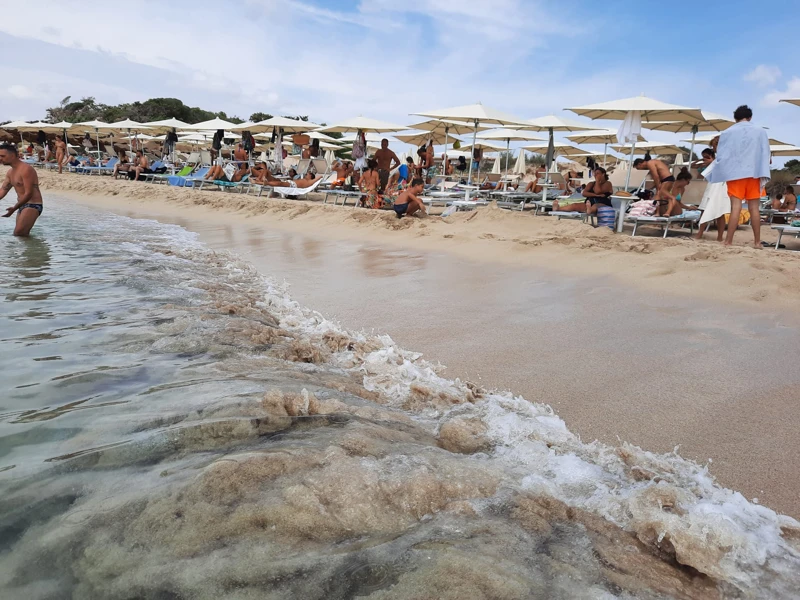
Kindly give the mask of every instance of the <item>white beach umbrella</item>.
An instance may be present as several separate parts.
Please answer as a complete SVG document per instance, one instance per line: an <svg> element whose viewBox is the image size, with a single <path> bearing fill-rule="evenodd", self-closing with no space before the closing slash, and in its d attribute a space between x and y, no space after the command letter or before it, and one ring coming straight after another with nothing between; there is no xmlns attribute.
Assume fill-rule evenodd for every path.
<svg viewBox="0 0 800 600"><path fill-rule="evenodd" d="M321 125L307 121L278 116L265 120L254 123L244 123L229 128L235 131L250 131L252 134L259 133L271 132L276 129L285 133L303 133L318 129Z"/></svg>
<svg viewBox="0 0 800 600"><path fill-rule="evenodd" d="M446 156L451 137L464 134L473 133L475 128L474 123L469 123L462 121L447 119L429 119L429 120L413 124L408 127L411 129L416 129L429 132L433 134L444 134L444 151ZM479 124L477 128L480 131L491 128L491 125L483 125ZM434 141L435 144L439 143Z"/></svg>
<svg viewBox="0 0 800 600"><path fill-rule="evenodd" d="M500 175L501 173L500 157L496 157L494 161L493 166L491 173L496 175Z"/></svg>
<svg viewBox="0 0 800 600"><path fill-rule="evenodd" d="M77 131L85 133L95 132L97 141L98 153L100 146L99 141L100 133L100 129L109 125L107 123L97 120L91 120L93 121L82 122L74 124L70 129L70 131Z"/></svg>
<svg viewBox="0 0 800 600"><path fill-rule="evenodd" d="M163 134L171 132L174 129L186 129L194 126L173 117L168 119L161 120L144 123L151 131L153 133Z"/></svg>
<svg viewBox="0 0 800 600"><path fill-rule="evenodd" d="M603 168L607 163L608 153L607 155L608 145L615 142L617 138L617 131L613 129L602 129L586 131L565 136L569 140L577 144L604 144L603 159ZM637 136L637 143L646 141L644 137L639 134Z"/></svg>
<svg viewBox="0 0 800 600"><path fill-rule="evenodd" d="M505 146L492 141L484 140L476 140L475 143L463 146L460 149L463 151L471 151L475 149L479 149L485 152L499 152L505 150Z"/></svg>
<svg viewBox="0 0 800 600"><path fill-rule="evenodd" d="M328 149L325 155L325 159L329 167L330 168L333 164L335 160L335 157L334 152L332 149Z"/></svg>
<svg viewBox="0 0 800 600"><path fill-rule="evenodd" d="M774 156L780 156L784 157L795 156L800 156L800 147L789 145L770 145L770 153Z"/></svg>
<svg viewBox="0 0 800 600"><path fill-rule="evenodd" d="M476 143L479 126L496 125L512 125L517 126L523 124L522 120L514 116L484 105L478 102L477 104L459 106L412 114L433 119L443 119L471 123L473 127L473 144ZM471 185L471 180L473 161L469 161L468 185Z"/></svg>
<svg viewBox="0 0 800 600"><path fill-rule="evenodd" d="M306 133L312 139L319 139L320 141L324 141L334 143L338 140L319 131L310 131Z"/></svg>
<svg viewBox="0 0 800 600"><path fill-rule="evenodd" d="M798 106L800 106L800 98L796 99L781 99L780 102L789 103Z"/></svg>
<svg viewBox="0 0 800 600"><path fill-rule="evenodd" d="M635 146L635 148L625 145L612 145L611 148L619 153L630 156L643 155L647 153L663 155L674 155L683 154L684 150L673 144L669 144L661 142L644 142Z"/></svg>
<svg viewBox="0 0 800 600"><path fill-rule="evenodd" d="M508 128L502 128L483 132L477 135L478 139L498 140L502 140L506 141L506 161L505 168L507 176L509 172L508 163L510 151L510 141L545 141L541 137L534 135L529 131L525 130L519 130Z"/></svg>
<svg viewBox="0 0 800 600"><path fill-rule="evenodd" d="M341 133L362 131L365 133L371 132L376 133L382 133L400 131L405 131L409 127L359 116L354 118L343 121L330 126L321 127L316 130L322 133Z"/></svg>
<svg viewBox="0 0 800 600"><path fill-rule="evenodd" d="M555 142L552 146L555 155L560 156L567 157L575 155L581 155L586 154L586 150L570 144L561 142ZM550 143L540 143L523 146L523 149L539 154L546 155L550 146Z"/></svg>
<svg viewBox="0 0 800 600"><path fill-rule="evenodd" d="M236 127L236 124L229 121L218 118L215 118L210 120L177 128L180 129L187 129L203 131L229 130L232 128Z"/></svg>
<svg viewBox="0 0 800 600"><path fill-rule="evenodd" d="M683 133L692 132L692 139L690 145L690 161L694 149L696 136L698 132L709 132L707 131L719 132L723 131L735 124L733 120L717 114L704 111L700 111L705 119L699 123L692 123L677 121L647 123L643 125L647 129L677 133Z"/></svg>
<svg viewBox="0 0 800 600"><path fill-rule="evenodd" d="M520 149L513 171L515 174L524 175L526 174L525 149Z"/></svg>
<svg viewBox="0 0 800 600"><path fill-rule="evenodd" d="M718 134L716 133L711 133L709 134L696 136L695 140L697 144L709 145ZM770 145L789 145L786 142L770 137L769 142ZM681 140L681 142L688 143L692 142L691 138Z"/></svg>
<svg viewBox="0 0 800 600"><path fill-rule="evenodd" d="M24 139L22 137L22 130L19 129L19 127L23 127L29 124L27 121L12 121L3 125L0 125L0 129L7 132L16 131L20 134L21 139L24 143Z"/></svg>
<svg viewBox="0 0 800 600"><path fill-rule="evenodd" d="M399 141L416 146L420 146L431 141L436 145L440 145L445 144L448 140L448 134L443 131L438 131L434 132L428 131L413 131L409 132L399 133L394 136Z"/></svg>
<svg viewBox="0 0 800 600"><path fill-rule="evenodd" d="M333 151L341 149L341 146L334 144L322 141L319 142L319 147L326 150L331 150Z"/></svg>

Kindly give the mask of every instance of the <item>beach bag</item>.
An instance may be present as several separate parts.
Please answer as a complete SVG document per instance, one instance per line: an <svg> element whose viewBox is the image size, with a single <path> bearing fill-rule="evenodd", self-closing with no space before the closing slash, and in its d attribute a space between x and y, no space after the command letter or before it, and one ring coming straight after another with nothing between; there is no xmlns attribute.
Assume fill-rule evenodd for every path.
<svg viewBox="0 0 800 600"><path fill-rule="evenodd" d="M305 146L310 144L310 136L306 134L295 134L292 138L293 144L297 146Z"/></svg>
<svg viewBox="0 0 800 600"><path fill-rule="evenodd" d="M363 132L359 131L358 133L352 149L352 157L357 160L365 158L366 152L366 141Z"/></svg>
<svg viewBox="0 0 800 600"><path fill-rule="evenodd" d="M250 131L244 131L242 134L242 145L245 151L249 154L253 152L255 145L254 139Z"/></svg>
<svg viewBox="0 0 800 600"><path fill-rule="evenodd" d="M656 212L656 206L653 201L647 200L640 200L633 203L628 214L634 217L653 216Z"/></svg>
<svg viewBox="0 0 800 600"><path fill-rule="evenodd" d="M213 137L212 144L212 149L219 151L222 145L224 134L224 130L220 130L222 129L216 131Z"/></svg>

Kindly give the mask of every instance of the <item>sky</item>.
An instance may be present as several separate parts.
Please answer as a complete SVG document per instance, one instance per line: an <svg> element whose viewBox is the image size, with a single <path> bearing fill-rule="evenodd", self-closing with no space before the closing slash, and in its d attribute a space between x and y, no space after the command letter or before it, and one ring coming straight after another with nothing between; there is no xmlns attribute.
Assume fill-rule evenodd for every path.
<svg viewBox="0 0 800 600"><path fill-rule="evenodd" d="M328 123L360 115L408 125L416 120L410 113L479 102L525 119L551 114L574 117L563 108L639 95L731 116L736 106L747 102L755 111L754 121L770 128L771 137L800 145L800 108L777 101L800 96L800 64L797 60L800 0L705 0L687 10L669 4L623 0L387 0L356 1L330 0L137 0L135 11L114 2L89 2L81 8L62 0L0 1L0 89L0 120L44 118L46 109L66 97L94 96L101 103L114 104L156 97L176 97L191 105L246 118L256 110L280 115L308 115L313 122ZM645 132L648 140L676 141L688 136ZM617 124L594 122L599 127Z"/></svg>

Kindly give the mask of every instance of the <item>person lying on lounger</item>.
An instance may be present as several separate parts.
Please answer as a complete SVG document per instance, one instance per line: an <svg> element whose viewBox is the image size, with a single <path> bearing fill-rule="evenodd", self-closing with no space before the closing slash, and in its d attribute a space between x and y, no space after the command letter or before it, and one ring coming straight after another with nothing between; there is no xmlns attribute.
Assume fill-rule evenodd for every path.
<svg viewBox="0 0 800 600"><path fill-rule="evenodd" d="M661 199L657 199L658 204L657 215L667 217L676 216L687 210L697 210L696 207L686 205L681 202L681 198L693 177L687 167L683 167L676 178L669 192L662 193Z"/></svg>
<svg viewBox="0 0 800 600"><path fill-rule="evenodd" d="M295 180L281 181L273 178L268 180L268 184L274 187L288 187L302 189L308 188L314 185L319 180L323 177L308 172L305 177L299 180Z"/></svg>
<svg viewBox="0 0 800 600"><path fill-rule="evenodd" d="M205 180L214 181L232 182L235 183L241 181L244 176L248 174L250 170L247 163L241 163L231 178L229 179L221 165L213 165L204 178Z"/></svg>
<svg viewBox="0 0 800 600"><path fill-rule="evenodd" d="M336 162L332 168L332 169L337 175L336 180L330 185L333 187L339 187L344 185L348 176L353 175L353 164L349 161L340 161L342 160Z"/></svg>

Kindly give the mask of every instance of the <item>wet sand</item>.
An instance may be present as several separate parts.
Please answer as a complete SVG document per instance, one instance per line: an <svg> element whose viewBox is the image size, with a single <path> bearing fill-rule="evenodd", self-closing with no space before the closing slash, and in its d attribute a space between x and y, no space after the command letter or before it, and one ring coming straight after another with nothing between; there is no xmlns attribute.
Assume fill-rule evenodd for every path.
<svg viewBox="0 0 800 600"><path fill-rule="evenodd" d="M350 328L387 332L401 345L448 365L447 376L468 379L488 388L509 389L529 399L551 404L574 432L584 439L615 443L618 438L661 453L679 446L681 455L705 463L722 484L788 515L800 517L800 485L794 476L800 450L798 439L800 372L794 368L798 325L767 304L749 310L741 304L708 301L709 294L659 293L624 285L607 276L566 276L535 265L525 267L493 260L473 261L455 253L361 241L334 240L322 230L312 234L273 229L242 214L199 208L185 210L171 205L84 197L82 201L122 214L177 224L197 233L211 248L234 251L267 275L290 282L295 299Z"/></svg>

